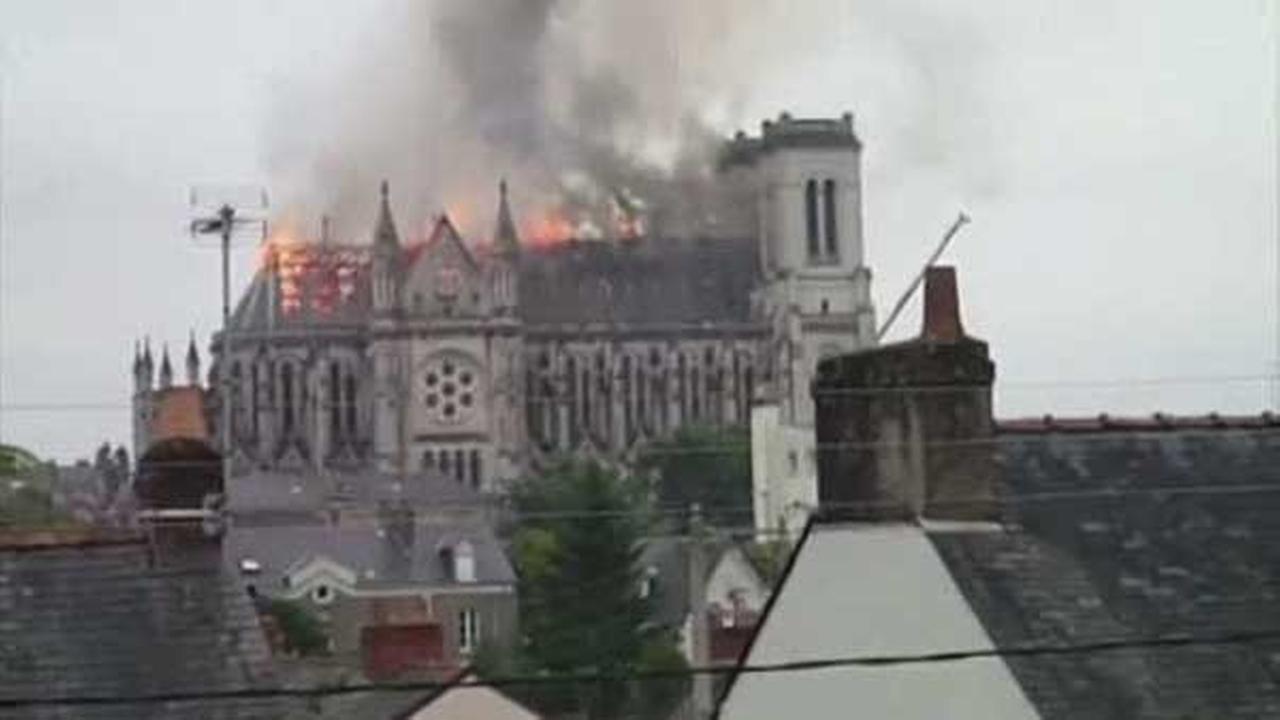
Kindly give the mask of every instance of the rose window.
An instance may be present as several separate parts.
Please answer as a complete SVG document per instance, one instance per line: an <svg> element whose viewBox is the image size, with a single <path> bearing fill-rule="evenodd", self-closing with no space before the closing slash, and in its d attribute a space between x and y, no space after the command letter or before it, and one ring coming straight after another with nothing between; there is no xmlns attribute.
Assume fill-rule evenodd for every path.
<svg viewBox="0 0 1280 720"><path fill-rule="evenodd" d="M478 401L479 390L477 374L475 370L462 364L455 358L445 358L431 362L423 376L425 405L432 420L442 423L458 423L470 418Z"/></svg>

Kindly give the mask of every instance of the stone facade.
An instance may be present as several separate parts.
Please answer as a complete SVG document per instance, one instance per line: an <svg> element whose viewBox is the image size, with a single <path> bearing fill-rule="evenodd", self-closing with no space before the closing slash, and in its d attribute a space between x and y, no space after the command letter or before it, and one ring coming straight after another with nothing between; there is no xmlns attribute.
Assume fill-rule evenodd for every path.
<svg viewBox="0 0 1280 720"><path fill-rule="evenodd" d="M496 491L553 452L577 452L625 462L646 441L687 423L748 424L755 399L777 402L783 422L811 427L813 409L808 388L818 359L872 344L874 325L861 227L860 144L848 115L837 119L791 119L764 122L759 138L740 134L726 144L720 169L727 210L706 237L651 237L538 245L521 243L504 183L491 243L466 243L447 216L437 218L426 240L402 242L385 185L370 245L274 245L233 314L230 362L232 463L235 469L374 469L393 472L437 470L486 491ZM152 391L150 365L136 371L135 414L145 417ZM215 374L222 347L215 341Z"/></svg>

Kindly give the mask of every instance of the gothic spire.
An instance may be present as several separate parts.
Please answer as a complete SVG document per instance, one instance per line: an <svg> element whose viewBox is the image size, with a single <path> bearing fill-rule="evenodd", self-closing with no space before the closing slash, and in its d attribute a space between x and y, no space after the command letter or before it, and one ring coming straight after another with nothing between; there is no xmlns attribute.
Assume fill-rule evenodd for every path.
<svg viewBox="0 0 1280 720"><path fill-rule="evenodd" d="M169 389L172 385L172 381L173 371L169 356L167 344L163 347L159 383L161 389Z"/></svg>
<svg viewBox="0 0 1280 720"><path fill-rule="evenodd" d="M507 181L503 178L499 183L500 197L496 228L496 243L499 251L506 253L514 253L519 251L519 239L509 206Z"/></svg>
<svg viewBox="0 0 1280 720"><path fill-rule="evenodd" d="M379 212L374 233L374 248L386 247L398 249L399 241L389 202L389 183L383 179L380 189L381 198Z"/></svg>
<svg viewBox="0 0 1280 720"><path fill-rule="evenodd" d="M199 386L199 376L200 360L194 337L194 330L190 335L189 343L186 355L186 362L187 384L190 386Z"/></svg>

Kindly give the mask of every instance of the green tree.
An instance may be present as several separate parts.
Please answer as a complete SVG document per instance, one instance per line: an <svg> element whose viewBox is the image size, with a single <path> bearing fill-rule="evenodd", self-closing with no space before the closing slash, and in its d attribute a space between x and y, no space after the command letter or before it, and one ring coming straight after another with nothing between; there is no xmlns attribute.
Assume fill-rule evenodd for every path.
<svg viewBox="0 0 1280 720"><path fill-rule="evenodd" d="M611 677L627 673L641 666L648 638L646 634L647 603L639 597L640 574L637 567L643 523L645 489L639 484L591 462L564 461L540 476L519 485L512 495L521 523L514 536L514 553L518 570L525 662L537 673L600 673ZM576 687L546 685L540 703L547 712L563 712L577 708L592 718L617 717L628 699L628 688L622 683L608 682Z"/></svg>
<svg viewBox="0 0 1280 720"><path fill-rule="evenodd" d="M286 650L305 656L321 655L328 653L329 641L328 636L321 621L299 603L285 599L272 599L268 604L267 611L276 621L284 638Z"/></svg>
<svg viewBox="0 0 1280 720"><path fill-rule="evenodd" d="M655 494L660 505L665 508L685 509L694 503L699 504L707 521L719 526L750 525L752 517L750 437L747 428L735 427L684 426L667 439L655 441L640 454L639 467L653 477Z"/></svg>

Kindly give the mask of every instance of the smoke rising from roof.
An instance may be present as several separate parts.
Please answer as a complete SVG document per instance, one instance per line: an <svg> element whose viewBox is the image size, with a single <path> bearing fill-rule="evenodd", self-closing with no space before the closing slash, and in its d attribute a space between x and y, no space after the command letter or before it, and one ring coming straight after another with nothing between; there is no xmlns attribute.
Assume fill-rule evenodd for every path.
<svg viewBox="0 0 1280 720"><path fill-rule="evenodd" d="M320 78L312 90L281 97L268 123L269 168L284 208L316 227L320 213L330 215L340 239L367 236L379 179L390 178L401 224L420 222L445 209L472 239L489 237L499 177L508 177L523 228L532 215L556 209L572 221L603 218L605 209L647 208L662 232L694 233L712 207L711 162L723 128L742 121L743 108L765 74L791 72L790 61L825 41L838 41L834 15L824 2L793 4L777 0L652 0L640 3L588 2L584 0L436 0L429 2L386 1L386 12L363 34L355 60L339 75ZM873 23L885 27L922 25L899 36L903 47L933 36L914 14L895 3L873 0L862 3ZM859 99L840 96L831 100L833 116Z"/></svg>

